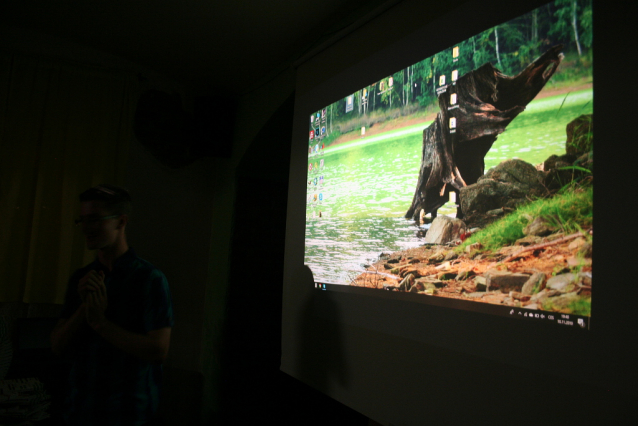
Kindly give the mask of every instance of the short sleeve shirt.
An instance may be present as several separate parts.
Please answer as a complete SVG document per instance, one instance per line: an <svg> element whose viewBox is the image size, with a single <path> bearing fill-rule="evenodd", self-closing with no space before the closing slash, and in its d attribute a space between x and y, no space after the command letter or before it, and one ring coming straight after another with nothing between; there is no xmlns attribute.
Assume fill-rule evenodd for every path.
<svg viewBox="0 0 638 426"><path fill-rule="evenodd" d="M159 402L159 389L161 381L161 365L146 362L124 352L109 343L86 324L75 340L71 351L73 364L70 375L70 393L67 399L66 423L82 425L127 425L142 424L153 416ZM163 273L148 262L139 258L131 247L125 254L118 258L110 271L97 260L75 272L70 279L61 318L70 318L82 303L77 290L79 280L91 270L104 271L108 302L105 315L108 320L130 332L145 334L150 331L173 326L174 322L171 298L167 280Z"/></svg>

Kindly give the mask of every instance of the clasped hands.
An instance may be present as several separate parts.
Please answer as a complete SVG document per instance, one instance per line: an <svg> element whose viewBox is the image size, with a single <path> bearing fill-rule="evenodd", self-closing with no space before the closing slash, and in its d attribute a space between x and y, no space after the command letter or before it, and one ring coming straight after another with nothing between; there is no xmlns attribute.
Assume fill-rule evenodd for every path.
<svg viewBox="0 0 638 426"><path fill-rule="evenodd" d="M81 299L84 306L87 323L94 329L96 329L105 323L106 319L104 313L108 305L108 300L106 288L104 281L105 276L103 271L99 271L91 270L78 282L78 291Z"/></svg>

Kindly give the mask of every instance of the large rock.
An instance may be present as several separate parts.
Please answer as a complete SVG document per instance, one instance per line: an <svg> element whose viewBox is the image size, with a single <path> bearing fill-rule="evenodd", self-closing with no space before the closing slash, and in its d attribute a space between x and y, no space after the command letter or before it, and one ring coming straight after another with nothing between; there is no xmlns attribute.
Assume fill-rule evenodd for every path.
<svg viewBox="0 0 638 426"><path fill-rule="evenodd" d="M492 179L501 182L515 184L524 191L543 192L542 182L542 176L534 166L520 159L511 159L502 162L495 167L490 169L481 179Z"/></svg>
<svg viewBox="0 0 638 426"><path fill-rule="evenodd" d="M593 148L593 117L592 113L587 115L582 115L575 119L567 125L566 130L567 135L566 148L567 153L575 156L579 156L585 153L589 153Z"/></svg>
<svg viewBox="0 0 638 426"><path fill-rule="evenodd" d="M530 279L530 274L514 273L506 271L494 270L488 270L485 274L487 291L500 291L503 293L509 293L510 291L521 292L526 282Z"/></svg>
<svg viewBox="0 0 638 426"><path fill-rule="evenodd" d="M461 207L463 212L476 212L485 214L489 211L505 206L514 207L512 201L524 198L524 192L520 190L517 186L500 182L490 179L482 179L475 184L462 188L460 194Z"/></svg>
<svg viewBox="0 0 638 426"><path fill-rule="evenodd" d="M567 154L561 157L551 156L542 164L545 171L544 182L545 187L551 190L557 190L574 181L580 181L584 178L591 175L593 171L593 156L589 154L584 154L572 162L560 160L562 158L568 160L575 157Z"/></svg>
<svg viewBox="0 0 638 426"><path fill-rule="evenodd" d="M503 162L491 169L474 184L460 189L460 201L462 210L466 215L473 212L486 213L491 210L502 208L508 208L513 209L528 201L528 196L545 196L547 191L543 184L544 174L530 164L518 159L511 159Z"/></svg>
<svg viewBox="0 0 638 426"><path fill-rule="evenodd" d="M589 177L593 172L593 117L590 113L589 115L582 115L571 122L566 126L566 132L567 136L566 145L566 153L560 156L554 155L548 157L540 168L545 171L544 185L551 191L557 190L574 181L581 181Z"/></svg>
<svg viewBox="0 0 638 426"><path fill-rule="evenodd" d="M592 276L590 272L581 272L579 273L567 273L554 276L547 281L546 287L551 290L557 291L561 293L570 293L574 292L581 293L581 296L591 295Z"/></svg>
<svg viewBox="0 0 638 426"><path fill-rule="evenodd" d="M527 295L532 295L535 288L537 292L544 290L545 284L546 277L544 273L540 272L534 272L530 278L525 283L522 288L521 293Z"/></svg>
<svg viewBox="0 0 638 426"><path fill-rule="evenodd" d="M593 172L593 151L589 151L588 153L584 153L579 157L576 160L573 164L584 168L589 170L592 174Z"/></svg>
<svg viewBox="0 0 638 426"><path fill-rule="evenodd" d="M555 168L559 167L563 167L572 165L577 158L575 155L565 154L561 156L556 155L552 155L545 160L542 164L542 168L545 172Z"/></svg>
<svg viewBox="0 0 638 426"><path fill-rule="evenodd" d="M445 216L437 216L432 223L428 231L424 240L424 243L437 244L444 244L459 238L461 234L465 232L466 226L462 220Z"/></svg>
<svg viewBox="0 0 638 426"><path fill-rule="evenodd" d="M527 225L523 230L524 235L529 236L536 236L540 237L547 236L555 232L555 228L551 224L541 217L537 217Z"/></svg>
<svg viewBox="0 0 638 426"><path fill-rule="evenodd" d="M475 211L464 215L463 219L468 226L476 226L481 228L485 228L490 224L496 221L501 217L498 216L490 215L486 213L482 213Z"/></svg>

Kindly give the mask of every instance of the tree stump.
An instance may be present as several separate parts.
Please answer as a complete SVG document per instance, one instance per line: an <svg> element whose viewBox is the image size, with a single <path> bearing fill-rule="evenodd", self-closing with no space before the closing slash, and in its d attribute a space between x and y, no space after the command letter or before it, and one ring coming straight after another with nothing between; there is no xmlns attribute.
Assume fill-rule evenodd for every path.
<svg viewBox="0 0 638 426"><path fill-rule="evenodd" d="M438 98L440 110L434 122L424 130L422 154L419 176L412 203L404 217L417 220L421 210L436 216L437 210L449 200L449 191L456 192L458 201L460 188L475 183L484 173L484 158L499 134L503 133L508 125L542 89L554 73L563 58L562 45L555 45L515 76L507 76L488 63L464 75L440 92ZM450 105L451 94L456 94L458 104ZM457 218L463 218L460 206L457 211Z"/></svg>

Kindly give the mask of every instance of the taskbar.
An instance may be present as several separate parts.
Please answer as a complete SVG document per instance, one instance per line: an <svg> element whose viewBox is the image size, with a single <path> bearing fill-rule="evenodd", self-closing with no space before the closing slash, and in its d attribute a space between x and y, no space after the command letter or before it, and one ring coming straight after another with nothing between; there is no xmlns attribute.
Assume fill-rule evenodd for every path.
<svg viewBox="0 0 638 426"><path fill-rule="evenodd" d="M590 329L590 317L568 313L549 311L539 309L527 308L523 306L512 306L498 305L467 300L449 298L425 294L417 294L408 292L386 291L378 289L351 286L346 284L324 281L314 283L315 289L325 291L332 291L362 294L423 303L448 308L477 312L523 320L556 325L562 327L586 330Z"/></svg>

